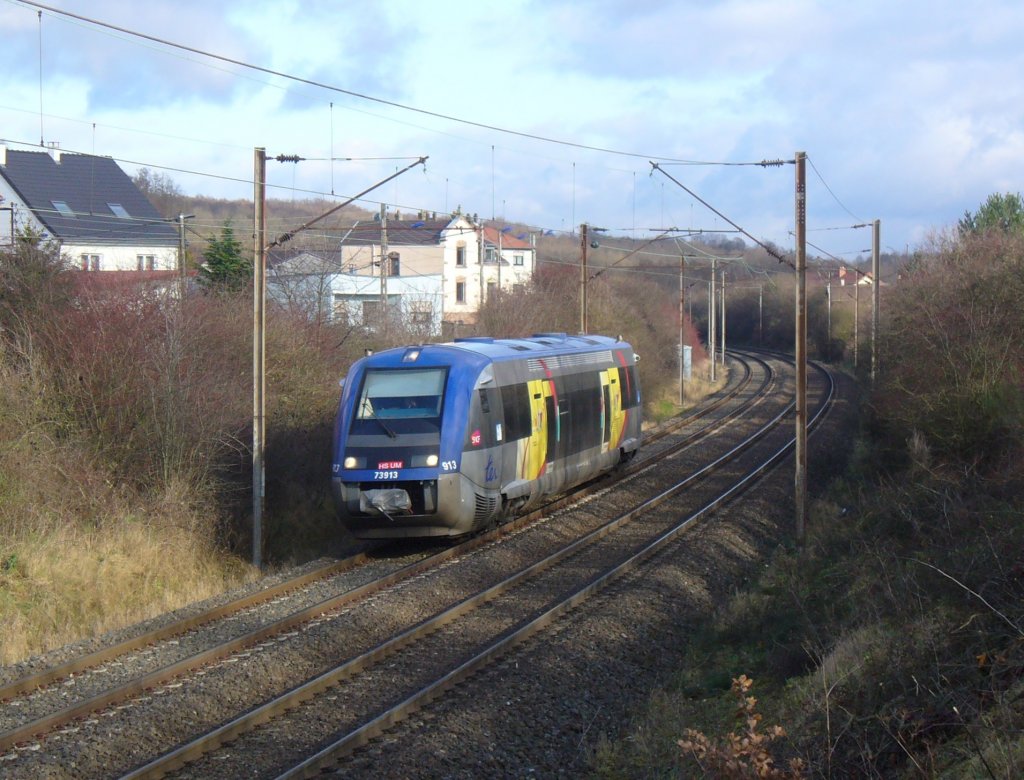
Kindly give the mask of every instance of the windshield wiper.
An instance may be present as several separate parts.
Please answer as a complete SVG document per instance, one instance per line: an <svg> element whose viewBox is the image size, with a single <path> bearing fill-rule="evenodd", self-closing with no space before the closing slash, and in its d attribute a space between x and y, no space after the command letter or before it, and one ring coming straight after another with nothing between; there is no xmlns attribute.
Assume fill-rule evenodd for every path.
<svg viewBox="0 0 1024 780"><path fill-rule="evenodd" d="M395 439L397 438L397 434L384 422L384 420L377 416L376 412L371 407L370 411L370 415L383 429L390 438Z"/></svg>

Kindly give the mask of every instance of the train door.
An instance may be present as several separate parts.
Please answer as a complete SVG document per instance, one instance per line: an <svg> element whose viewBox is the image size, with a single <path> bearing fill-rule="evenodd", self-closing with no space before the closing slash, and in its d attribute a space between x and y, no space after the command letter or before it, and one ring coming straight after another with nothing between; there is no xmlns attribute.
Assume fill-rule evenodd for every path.
<svg viewBox="0 0 1024 780"><path fill-rule="evenodd" d="M621 438L624 421L624 415L622 407L622 396L618 369L613 368L602 372L602 382L605 395L605 409L604 418L606 426L605 433L605 449L617 446Z"/></svg>
<svg viewBox="0 0 1024 780"><path fill-rule="evenodd" d="M527 443L526 464L523 476L528 479L535 479L545 472L545 466L548 461L547 455L548 449L548 430L547 421L548 417L545 400L545 391L548 381L539 379L531 380L527 383L529 397L531 420L531 434Z"/></svg>
<svg viewBox="0 0 1024 780"><path fill-rule="evenodd" d="M611 433L611 403L609 383L609 379L606 371L599 372L599 378L601 387L600 406L601 440L601 452L607 452Z"/></svg>

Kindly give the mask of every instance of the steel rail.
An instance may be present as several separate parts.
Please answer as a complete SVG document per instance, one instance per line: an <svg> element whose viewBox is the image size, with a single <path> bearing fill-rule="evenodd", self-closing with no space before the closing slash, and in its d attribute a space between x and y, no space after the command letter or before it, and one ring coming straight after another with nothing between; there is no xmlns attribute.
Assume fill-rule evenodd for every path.
<svg viewBox="0 0 1024 780"><path fill-rule="evenodd" d="M652 498L611 520L550 555L477 594L464 600L356 657L190 742L185 744L124 776L130 778L158 777L193 761L255 727L272 719L378 662L393 655L401 649L476 609L543 571L550 569L649 510L667 501L692 484L708 476L755 444L780 424L793 407L792 403L744 441L724 455ZM363 728L369 728L382 721L379 717ZM673 449L662 453L663 458L673 453Z"/></svg>
<svg viewBox="0 0 1024 780"><path fill-rule="evenodd" d="M138 635L73 659L57 666L45 669L0 686L0 703L24 693L36 690L89 669L95 668L130 652L186 633L204 625L290 592L364 564L370 557L372 549L324 566L300 576L161 627L150 630ZM713 402L684 417L673 419L650 432L645 438L645 442L656 441L718 409L741 392L750 381L750 366L745 364L746 376L731 390ZM5 746L0 738L0 751Z"/></svg>
<svg viewBox="0 0 1024 780"><path fill-rule="evenodd" d="M778 464L795 447L795 437L716 498L655 539L638 552L529 622L494 643L455 669L357 729L326 747L313 756L278 776L277 780L315 777L353 751L386 732L390 727L404 719L549 626L565 614L666 547L692 526L744 492L757 480ZM834 397L834 381L829 373L816 364L812 364L828 378L827 393L816 414L808 423L810 428L816 428L831 409ZM771 422L776 426L781 420L781 415ZM790 404L786 411L791 411L796 404ZM671 487L666 493L676 490Z"/></svg>
<svg viewBox="0 0 1024 780"><path fill-rule="evenodd" d="M39 737L72 721L136 696L203 666L214 663L329 612L334 611L423 573L452 559L472 552L507 534L513 533L549 514L643 471L654 458L632 464L620 473L595 480L569 494L497 528L407 565L375 581L330 598L209 649L192 655L61 710L0 734L0 752ZM185 632L253 605L364 563L370 558L368 553L361 554L200 614L72 661L62 666L15 682L8 686L12 691L24 692L41 686L32 683L44 680L50 682L110 660L133 650ZM742 361L746 374L730 392L697 413L661 426L648 440L658 440L710 413L737 396L750 382L752 373L748 363ZM742 406L708 426L691 434L656 456L659 460L712 433L749 407ZM771 380L771 369L762 361L768 374L750 406L758 404Z"/></svg>
<svg viewBox="0 0 1024 780"><path fill-rule="evenodd" d="M208 623L342 572L364 563L368 556L364 551L353 556L324 566L305 574L205 611L194 616L183 618L168 625L150 630L126 640L76 658L62 664L16 680L0 687L0 702L26 692L32 691L91 668L100 666L120 656L155 643L178 636ZM0 737L0 749L6 746Z"/></svg>

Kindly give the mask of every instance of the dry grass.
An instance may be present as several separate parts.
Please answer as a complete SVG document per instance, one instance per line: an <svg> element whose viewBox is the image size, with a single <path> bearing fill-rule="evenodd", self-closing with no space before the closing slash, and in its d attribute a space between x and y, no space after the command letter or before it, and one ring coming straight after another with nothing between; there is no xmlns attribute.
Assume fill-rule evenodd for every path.
<svg viewBox="0 0 1024 780"><path fill-rule="evenodd" d="M110 631L222 591L254 576L246 565L217 549L211 502L194 483L175 479L145 496L119 482L79 438L65 428L31 371L16 371L0 363L0 626L0 663L8 664L73 641Z"/></svg>
<svg viewBox="0 0 1024 780"><path fill-rule="evenodd" d="M666 379L656 388L652 399L649 393L644 412L644 422L655 426L680 413L678 390L678 380L670 381ZM706 362L696 367L691 379L684 381L684 410L700 403L709 395L724 388L728 379L728 370L719 369L715 382L712 383L708 377Z"/></svg>
<svg viewBox="0 0 1024 780"><path fill-rule="evenodd" d="M0 569L0 622L5 627L0 638L0 663L8 664L84 637L98 635L211 596L252 576L244 565L229 557L221 556L186 529L172 526L155 527L124 517L87 532L69 525L44 534L28 533L5 541Z"/></svg>

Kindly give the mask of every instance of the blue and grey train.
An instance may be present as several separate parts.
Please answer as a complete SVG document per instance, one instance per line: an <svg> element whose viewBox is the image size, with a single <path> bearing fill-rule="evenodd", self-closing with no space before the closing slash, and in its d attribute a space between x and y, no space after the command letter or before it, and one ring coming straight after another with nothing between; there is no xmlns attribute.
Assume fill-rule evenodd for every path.
<svg viewBox="0 0 1024 780"><path fill-rule="evenodd" d="M335 426L332 487L341 520L357 538L463 536L494 525L539 503L542 498L584 482L634 457L641 441L641 397L634 351L627 342L606 336L553 333L513 339L478 337L386 350L355 361L345 378Z"/></svg>

